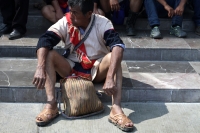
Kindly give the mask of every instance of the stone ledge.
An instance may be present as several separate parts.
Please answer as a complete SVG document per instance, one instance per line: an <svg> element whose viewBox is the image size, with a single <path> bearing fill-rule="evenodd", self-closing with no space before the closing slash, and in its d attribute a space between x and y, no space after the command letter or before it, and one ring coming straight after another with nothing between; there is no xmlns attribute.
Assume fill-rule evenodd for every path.
<svg viewBox="0 0 200 133"><path fill-rule="evenodd" d="M122 102L176 102L191 103L200 102L200 89L192 89L194 90L188 89L183 89L185 90L179 89L154 89L147 90L149 89L141 90L122 89ZM0 88L0 102L16 102L41 103L46 102L46 97L45 90L41 90L37 91L36 89L8 88ZM111 102L111 97L107 96L102 92L102 97L99 98L104 102Z"/></svg>
<svg viewBox="0 0 200 133"><path fill-rule="evenodd" d="M170 61L166 62L162 61L122 61L123 78L122 85L122 102L146 102L150 101L175 102L200 102L200 74L199 76L200 62L174 62ZM36 59L0 58L1 69L0 72L0 102L45 102L46 96L44 90L38 91L32 84L32 80L34 73L37 61ZM111 97L109 97L103 94L102 101L109 102L111 101ZM101 92L102 90L103 83L101 84L95 84L95 88ZM55 87L59 87L58 83Z"/></svg>
<svg viewBox="0 0 200 133"><path fill-rule="evenodd" d="M200 61L200 51L197 49L167 49L159 48L161 49L153 48L126 48L124 52L123 60L128 60L147 61L189 61ZM30 58L36 58L36 52L35 54L36 49L35 47L31 47L27 46L26 47L20 46L17 47L13 46L0 46L0 57L11 57ZM64 51L64 49L63 48L55 48L55 50L59 52L61 55Z"/></svg>

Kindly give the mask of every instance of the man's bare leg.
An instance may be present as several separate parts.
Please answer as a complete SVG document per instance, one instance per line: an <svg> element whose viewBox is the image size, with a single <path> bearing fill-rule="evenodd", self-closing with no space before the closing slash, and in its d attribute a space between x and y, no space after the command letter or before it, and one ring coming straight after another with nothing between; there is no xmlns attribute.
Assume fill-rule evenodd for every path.
<svg viewBox="0 0 200 133"><path fill-rule="evenodd" d="M111 9L110 6L109 0L100 0L100 3L103 11L107 13L108 11L109 13Z"/></svg>
<svg viewBox="0 0 200 133"><path fill-rule="evenodd" d="M111 19L111 9L110 5L109 0L100 0L101 7L104 13L105 13L105 17L108 17L106 18Z"/></svg>
<svg viewBox="0 0 200 133"><path fill-rule="evenodd" d="M120 65L117 70L117 72L115 77L115 81L117 89L116 93L113 95L112 96L112 106L110 114L110 116L114 116L116 114L122 114L123 112L121 108L121 96L122 80L122 70L121 65ZM103 82L101 81L105 80L107 73L108 69L110 65L111 54L110 53L106 55L102 60L99 66L96 77L95 76L94 82ZM133 125L133 123L129 123L125 125L128 127L132 127ZM120 124L120 121L119 122Z"/></svg>
<svg viewBox="0 0 200 133"><path fill-rule="evenodd" d="M56 71L61 77L65 77L70 74L71 70L70 64L67 61L63 56L59 55L56 51L52 50L51 52L50 50L47 56L46 63L46 78L45 87L47 98L47 103L44 108L56 109L57 107L57 103L55 97L55 91L56 75ZM38 120L40 120L39 117ZM51 117L50 115L49 117Z"/></svg>

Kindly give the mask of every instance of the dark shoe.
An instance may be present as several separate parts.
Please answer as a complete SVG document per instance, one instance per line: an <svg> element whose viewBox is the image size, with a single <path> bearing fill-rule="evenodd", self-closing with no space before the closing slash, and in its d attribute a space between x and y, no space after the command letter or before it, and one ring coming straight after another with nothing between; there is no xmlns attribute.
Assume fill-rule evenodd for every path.
<svg viewBox="0 0 200 133"><path fill-rule="evenodd" d="M136 32L135 28L130 26L131 27L126 28L127 34L127 36L136 36Z"/></svg>
<svg viewBox="0 0 200 133"><path fill-rule="evenodd" d="M136 21L138 16L138 13L130 12L129 13L126 23L126 28L127 36L135 36L136 35L136 31L134 27Z"/></svg>
<svg viewBox="0 0 200 133"><path fill-rule="evenodd" d="M8 40L12 40L21 38L21 37L24 35L19 32L19 30L18 32L15 28L10 34L8 38L10 39Z"/></svg>
<svg viewBox="0 0 200 133"><path fill-rule="evenodd" d="M172 25L170 29L170 34L173 35L174 35L180 38L185 38L187 35L187 33L183 31L181 27L179 26L172 27Z"/></svg>
<svg viewBox="0 0 200 133"><path fill-rule="evenodd" d="M161 39L162 37L161 33L158 26L156 26L152 28L150 35L151 38L157 39Z"/></svg>
<svg viewBox="0 0 200 133"><path fill-rule="evenodd" d="M5 24L1 24L0 29L0 34L8 34L12 32L12 26L10 25Z"/></svg>
<svg viewBox="0 0 200 133"><path fill-rule="evenodd" d="M195 35L196 34L200 36L200 26L197 26L195 31Z"/></svg>

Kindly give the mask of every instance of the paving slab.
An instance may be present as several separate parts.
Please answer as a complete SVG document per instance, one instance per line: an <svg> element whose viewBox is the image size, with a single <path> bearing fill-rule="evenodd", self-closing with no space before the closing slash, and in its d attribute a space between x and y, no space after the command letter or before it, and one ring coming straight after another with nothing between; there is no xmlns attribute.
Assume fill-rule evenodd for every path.
<svg viewBox="0 0 200 133"><path fill-rule="evenodd" d="M72 120L67 120L60 116L57 118L50 124L46 127L37 127L35 123L35 118L42 109L45 104L27 103L0 103L0 127L1 125L0 132L3 133L58 133L75 133L79 132L84 133L102 133L106 132L113 133L121 133L123 132L107 121L110 110L111 104L109 103L104 103L105 108L105 112L101 114L94 116L82 119ZM200 128L199 126L200 122L200 111L199 113L200 103L159 103L139 103L129 102L127 103L122 103L122 107L124 112L135 124L134 133L196 133L200 133Z"/></svg>

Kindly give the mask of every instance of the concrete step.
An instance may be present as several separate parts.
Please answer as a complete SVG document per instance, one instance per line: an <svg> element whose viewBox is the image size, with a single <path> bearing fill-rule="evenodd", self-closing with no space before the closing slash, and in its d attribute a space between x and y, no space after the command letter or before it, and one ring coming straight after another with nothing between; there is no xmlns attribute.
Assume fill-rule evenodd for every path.
<svg viewBox="0 0 200 133"><path fill-rule="evenodd" d="M200 61L200 50L199 52L200 46L200 37L196 35L192 32L188 32L188 37L186 38L178 38L171 35L170 36L168 31L161 31L164 37L163 39L153 39L149 37L150 31L151 30L139 30L137 36L132 37L126 36L124 29L121 29L124 27L118 27L115 29L119 32L120 36L126 45L126 48L124 54L124 60L143 60L172 61ZM26 57L34 58L36 57L35 50L38 40L38 38L47 30L45 29L29 29L27 33L23 38L15 40L10 41L7 36L9 35L3 35L0 39L0 57L23 57L28 58ZM63 46L64 45L61 41L55 48L57 50L61 53L64 51Z"/></svg>
<svg viewBox="0 0 200 133"><path fill-rule="evenodd" d="M37 127L35 123L35 117L43 110L44 105L40 103L0 103L0 126L1 124L0 132L3 133L65 133L123 133L118 128L108 122L111 104L109 103L104 103L105 107L105 112L101 114L86 118L74 120L68 120L64 119L61 115L53 121L46 127ZM198 103L136 103L130 102L128 103L122 103L122 107L124 112L134 123L135 127L133 132L136 133L200 133L200 128L199 124L200 122L200 110L199 112L200 104Z"/></svg>
<svg viewBox="0 0 200 133"><path fill-rule="evenodd" d="M122 102L145 102L149 101L170 102L200 102L200 66L200 62L185 62L163 61L129 61L123 60L122 65L123 73L122 96ZM46 102L45 90L38 90L32 85L32 81L34 73L36 66L36 59L14 58L0 58L0 102ZM107 102L111 101L111 98L103 94L102 101ZM95 88L101 91L103 84L95 84ZM56 87L60 86L57 83Z"/></svg>

